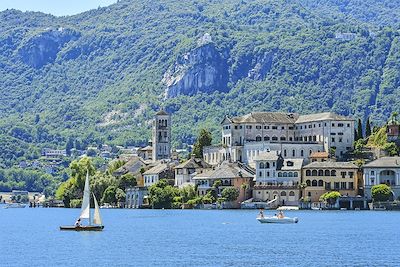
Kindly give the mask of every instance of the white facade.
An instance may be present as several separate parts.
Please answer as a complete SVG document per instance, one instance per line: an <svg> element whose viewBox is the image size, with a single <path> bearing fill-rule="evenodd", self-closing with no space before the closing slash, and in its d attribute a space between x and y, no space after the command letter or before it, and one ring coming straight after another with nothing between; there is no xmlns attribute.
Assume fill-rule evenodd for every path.
<svg viewBox="0 0 400 267"><path fill-rule="evenodd" d="M159 174L145 174L143 175L144 179L144 186L147 187L148 187L158 182L159 180Z"/></svg>

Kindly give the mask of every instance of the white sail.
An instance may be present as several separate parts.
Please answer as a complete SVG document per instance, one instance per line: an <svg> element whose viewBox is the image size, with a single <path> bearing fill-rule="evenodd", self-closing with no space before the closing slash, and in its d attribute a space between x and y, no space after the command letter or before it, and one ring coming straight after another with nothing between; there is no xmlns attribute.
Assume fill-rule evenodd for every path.
<svg viewBox="0 0 400 267"><path fill-rule="evenodd" d="M80 217L82 219L89 219L90 222L90 197L89 178L89 173L87 170L87 173L85 183L83 198Z"/></svg>
<svg viewBox="0 0 400 267"><path fill-rule="evenodd" d="M100 214L99 206L96 198L94 194L93 195L95 208L94 212L93 223L98 225L102 225L102 222Z"/></svg>

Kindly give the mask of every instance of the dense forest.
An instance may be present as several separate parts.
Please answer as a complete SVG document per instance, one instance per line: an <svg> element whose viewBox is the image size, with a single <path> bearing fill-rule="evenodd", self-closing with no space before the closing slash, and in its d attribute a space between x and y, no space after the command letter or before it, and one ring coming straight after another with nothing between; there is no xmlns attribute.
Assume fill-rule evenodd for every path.
<svg viewBox="0 0 400 267"><path fill-rule="evenodd" d="M236 0L190 0L184 2L173 0L122 0L113 5L72 16L56 17L42 13L11 10L0 11L0 167L10 167L21 160L37 158L44 146L64 148L69 140L80 147L104 143L115 145L145 145L150 136L150 119L161 106L173 114L173 138L175 147L192 144L200 128L209 128L218 142L219 124L224 114L237 115L253 111L286 111L304 113L331 110L338 113L364 119L370 116L373 125L384 123L391 113L400 109L399 95L400 71L400 38L399 33L400 3L394 1L328 0L317 1L305 0L258 0L254 1Z"/></svg>

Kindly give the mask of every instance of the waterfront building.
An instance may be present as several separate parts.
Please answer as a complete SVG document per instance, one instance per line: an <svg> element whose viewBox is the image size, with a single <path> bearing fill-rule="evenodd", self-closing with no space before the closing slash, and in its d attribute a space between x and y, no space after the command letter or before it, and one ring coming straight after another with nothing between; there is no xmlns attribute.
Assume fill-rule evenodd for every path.
<svg viewBox="0 0 400 267"><path fill-rule="evenodd" d="M327 161L323 162L313 162L303 167L302 174L302 181L305 185L303 197L309 198L311 202L318 202L320 198L324 193L332 191L338 191L343 196L353 197L358 195L358 189L363 186L359 184L361 175L358 166L350 162L340 162Z"/></svg>
<svg viewBox="0 0 400 267"><path fill-rule="evenodd" d="M174 172L170 164L164 162L160 162L153 167L143 173L144 183L144 187L148 187L156 183L161 179L174 180Z"/></svg>
<svg viewBox="0 0 400 267"><path fill-rule="evenodd" d="M204 148L204 159L209 163L215 165L225 160L230 160L234 162L239 161L250 165L254 165L254 158L258 156L261 152L270 151L280 151L284 157L297 158L302 158L305 162L309 162L310 155L314 152L327 152L338 158L342 158L346 152L352 149L354 138L354 119L328 112L306 115L301 115L294 113L270 112L253 112L243 116L237 117L225 117L221 124L222 128L222 146L212 146Z"/></svg>
<svg viewBox="0 0 400 267"><path fill-rule="evenodd" d="M146 187L136 186L135 187L127 188L125 192L126 194L125 208L140 208L147 204L148 206L148 202L147 198L148 192Z"/></svg>
<svg viewBox="0 0 400 267"><path fill-rule="evenodd" d="M371 188L375 185L382 184L386 184L391 187L395 199L399 198L400 194L400 157L396 156L397 157L383 157L375 160L363 166L363 177L365 188L365 195L368 199L372 199L371 192Z"/></svg>
<svg viewBox="0 0 400 267"><path fill-rule="evenodd" d="M195 158L193 154L192 157L188 160L180 164L174 168L175 170L175 186L180 187L180 188L186 185L194 185L194 182L193 177L211 168L211 165L210 165L202 159L200 158Z"/></svg>
<svg viewBox="0 0 400 267"><path fill-rule="evenodd" d="M300 197L300 192L301 170L303 163L303 159L284 158L282 155L275 152L263 152L254 158L256 168L255 177L255 184L253 190L253 197L254 201L269 201L275 199L277 200L270 205L276 206L279 205L298 205L298 201Z"/></svg>
<svg viewBox="0 0 400 267"><path fill-rule="evenodd" d="M163 110L156 113L153 121L152 132L152 157L153 161L157 161L163 159L171 159L171 117L168 113Z"/></svg>
<svg viewBox="0 0 400 267"><path fill-rule="evenodd" d="M199 196L203 196L212 188L215 181L220 180L221 184L218 188L217 194L220 195L224 188L229 187L233 187L239 190L239 197L232 203L232 207L236 208L240 207L240 203L247 199L251 197L251 190L253 182L254 175L247 170L243 168L237 163L231 163L226 161L215 167L215 168L196 175L192 178L197 186L197 192Z"/></svg>

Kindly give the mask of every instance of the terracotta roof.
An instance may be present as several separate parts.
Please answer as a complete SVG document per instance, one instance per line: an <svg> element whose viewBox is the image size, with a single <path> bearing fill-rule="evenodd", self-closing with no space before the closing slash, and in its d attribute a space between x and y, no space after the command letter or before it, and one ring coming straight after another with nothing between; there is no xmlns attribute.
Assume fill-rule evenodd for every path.
<svg viewBox="0 0 400 267"><path fill-rule="evenodd" d="M245 114L247 115L237 117L229 118L228 119L234 123L294 123L297 119L300 116L296 113L295 113L273 112L252 112L248 114Z"/></svg>
<svg viewBox="0 0 400 267"><path fill-rule="evenodd" d="M296 121L295 123L301 123L317 121L330 120L339 120L348 121L353 120L352 118L336 114L332 112L325 112L323 113L319 113L304 115L300 115Z"/></svg>
<svg viewBox="0 0 400 267"><path fill-rule="evenodd" d="M358 169L358 166L354 164L351 162L339 162L329 161L326 161L322 162L313 162L303 167L306 168L341 168L345 169L352 168Z"/></svg>
<svg viewBox="0 0 400 267"><path fill-rule="evenodd" d="M197 175L192 179L229 179L241 177L246 178L253 178L254 176L234 163L223 162L221 165L212 170Z"/></svg>
<svg viewBox="0 0 400 267"><path fill-rule="evenodd" d="M310 156L310 158L327 158L329 157L329 153L327 152L312 152Z"/></svg>
<svg viewBox="0 0 400 267"><path fill-rule="evenodd" d="M363 168L372 168L376 167L391 168L400 168L400 157L396 156L397 157L383 157L375 160L369 163L365 164Z"/></svg>

